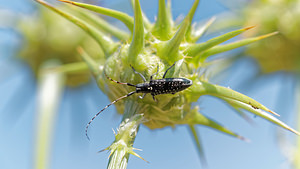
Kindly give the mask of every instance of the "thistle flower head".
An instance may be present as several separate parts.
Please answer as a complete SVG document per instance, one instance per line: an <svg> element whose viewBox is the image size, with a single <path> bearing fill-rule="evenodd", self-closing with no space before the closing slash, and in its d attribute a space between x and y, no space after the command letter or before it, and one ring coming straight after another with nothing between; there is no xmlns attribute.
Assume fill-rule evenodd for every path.
<svg viewBox="0 0 300 169"><path fill-rule="evenodd" d="M211 95L223 100L231 106L238 110L247 110L297 134L300 134L268 113L278 115L253 99L231 89L210 83L203 72L208 69L207 65L214 64L207 60L210 56L220 53L254 42L274 34L263 35L258 37L245 39L232 43L220 44L254 27L252 26L242 28L211 39L202 43L197 43L213 20L209 20L206 24L199 28L193 27L191 23L200 0L195 0L191 7L190 11L179 25L175 24L172 18L170 0L167 5L164 0L159 0L159 7L157 20L152 24L143 13L138 0L133 0L134 12L134 18L124 13L98 6L65 0L60 0L63 2L109 16L116 18L123 22L130 32L123 31L108 23L97 23L103 29L97 29L96 25L89 22L96 17L91 14L85 15L84 19L70 14L52 6L42 0L38 2L69 20L87 32L98 44L103 52L101 58L106 58L101 61L93 59L83 48L79 48L79 52L93 73L100 88L112 101L135 90L134 87L118 84L106 78L105 74L116 81L127 82L133 84L144 83L142 78L138 73L134 73L131 66L140 73L149 81L151 75L155 74L154 79L161 79L166 69L176 62L174 68L170 69L166 75L166 78L177 77L182 77L187 78L193 81L193 85L187 89L174 95L170 94L160 95L155 96L158 101L155 103L150 95L146 95L143 100L134 95L115 103L118 113L124 114L123 121L129 118L132 125L133 116L143 114L143 121L140 122L151 129L167 127L173 127L184 124L191 125L204 125L238 138L245 139L209 118L200 113L201 109L197 106L191 106L203 95ZM116 140L109 148L113 153L110 159L115 159L121 153L125 159L125 153L132 144L135 138L130 137L122 138L124 131L120 131L116 136ZM115 145L121 141L127 140L128 145L121 147ZM107 34L109 34L121 40L117 42ZM81 11L79 7L72 10ZM156 73L158 66L160 70ZM135 131L139 127L134 127Z"/></svg>
<svg viewBox="0 0 300 169"><path fill-rule="evenodd" d="M37 12L27 16L23 16L19 18L17 23L16 28L24 38L22 48L20 48L20 58L32 68L33 73L37 76L40 69L43 63L50 59L57 59L63 64L69 64L68 66L52 69L61 72L66 71L72 71L74 72L67 75L66 84L73 87L87 83L90 79L89 72L86 66L82 60L76 49L79 45L87 47L90 52L94 53L93 57L98 57L97 53L99 52L97 45L94 41L81 30L65 19L54 13L50 13L42 7L40 5Z"/></svg>
<svg viewBox="0 0 300 169"><path fill-rule="evenodd" d="M249 47L246 52L256 60L260 66L262 73L272 73L280 71L291 73L299 73L299 65L300 61L298 56L300 51L299 45L300 41L300 35L299 31L300 23L298 19L300 16L299 10L300 2L295 0L282 0L280 1L269 0L265 1L251 1L241 13L243 18L248 18L243 20L243 24L252 24L259 25L259 29L257 29L249 34L246 34L246 36L252 36L255 34L260 34L275 31L279 31L278 35L271 37L270 41L261 41Z"/></svg>

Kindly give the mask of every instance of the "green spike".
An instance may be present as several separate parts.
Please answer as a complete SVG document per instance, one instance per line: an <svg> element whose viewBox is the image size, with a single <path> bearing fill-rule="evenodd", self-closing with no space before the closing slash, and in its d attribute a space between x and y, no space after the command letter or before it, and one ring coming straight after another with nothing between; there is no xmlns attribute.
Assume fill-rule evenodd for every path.
<svg viewBox="0 0 300 169"><path fill-rule="evenodd" d="M189 18L189 22L191 25L192 21L192 20L194 16L194 15L199 4L200 0L195 0L195 3L194 1L193 5L188 14Z"/></svg>
<svg viewBox="0 0 300 169"><path fill-rule="evenodd" d="M84 3L75 2L66 0L59 0L59 1L67 3L84 8L101 14L115 18L119 20L124 23L131 32L133 32L134 22L133 18L128 15L128 14L114 10L105 8L103 7L92 5Z"/></svg>
<svg viewBox="0 0 300 169"><path fill-rule="evenodd" d="M196 100L202 95L211 95L217 97L224 97L236 100L242 102L251 106L256 109L261 109L265 111L269 112L275 115L280 116L274 112L270 110L266 107L255 100L247 96L233 90L229 88L224 87L217 85L211 84L207 82L196 80L195 79L193 85L189 88L190 90L189 91L191 92L190 99L196 99Z"/></svg>
<svg viewBox="0 0 300 169"><path fill-rule="evenodd" d="M159 0L159 7L158 11L157 20L152 30L152 33L157 39L165 41L170 39L172 35L173 21L170 9L170 7L166 8L165 0Z"/></svg>
<svg viewBox="0 0 300 169"><path fill-rule="evenodd" d="M143 50L144 46L144 30L143 19L140 5L139 0L135 0L134 7L134 17L135 17L134 21L134 26L133 39L130 45L129 51L128 54L128 60L130 64L134 65L134 62L136 62L136 59L138 55Z"/></svg>
<svg viewBox="0 0 300 169"><path fill-rule="evenodd" d="M183 22L179 29L173 37L173 38L167 41L162 41L156 44L157 48L157 55L162 59L168 62L170 65L179 60L183 58L183 56L179 53L179 49L180 45L183 40L185 36L185 33L188 27L188 18L186 18Z"/></svg>
<svg viewBox="0 0 300 169"><path fill-rule="evenodd" d="M227 102L235 111L239 116L240 116L246 121L251 124L255 124L254 123L248 115L239 108L234 106Z"/></svg>
<svg viewBox="0 0 300 169"><path fill-rule="evenodd" d="M179 54L179 48L181 44L185 37L185 35L190 25L194 14L196 9L199 2L199 0L196 0L193 5L189 13L185 18L181 24L180 27L174 36L169 40L165 42L160 42L156 44L157 50L157 55L162 59L166 61L170 64L172 64L176 61L183 58L183 56L180 52Z"/></svg>
<svg viewBox="0 0 300 169"><path fill-rule="evenodd" d="M53 11L62 16L73 23L80 27L82 29L97 41L101 48L104 52L107 58L114 50L115 50L118 44L113 42L110 38L106 36L95 28L89 24L88 24L76 17L68 14L60 10L41 0L35 0L39 3Z"/></svg>
<svg viewBox="0 0 300 169"><path fill-rule="evenodd" d="M150 163L148 161L143 158L135 152L132 150L130 151L129 152L129 153L143 160L148 163ZM134 149L133 147L132 149Z"/></svg>
<svg viewBox="0 0 300 169"><path fill-rule="evenodd" d="M196 145L200 159L201 163L203 167L201 168L207 168L207 161L205 157L204 150L200 140L199 132L198 132L196 127L193 125L189 125L189 131L190 131Z"/></svg>
<svg viewBox="0 0 300 169"><path fill-rule="evenodd" d="M233 105L228 101L224 100L226 104L227 103L240 117L241 117L246 121L251 124L254 124L253 120L243 111L242 111L240 107L237 107Z"/></svg>
<svg viewBox="0 0 300 169"><path fill-rule="evenodd" d="M187 16L184 20L178 31L177 31L175 35L172 39L168 41L168 46L169 46L171 50L170 49L170 53L178 52L179 48L179 47L181 43L184 39L184 36L186 32L189 25L189 17ZM176 47L176 51L175 49Z"/></svg>
<svg viewBox="0 0 300 169"><path fill-rule="evenodd" d="M207 50L202 54L200 56L200 62L203 61L209 57L209 56L214 55L216 54L225 52L230 50L244 46L249 44L260 40L274 35L278 34L278 32L273 32L268 34L256 37L244 39L239 41L223 45L215 46Z"/></svg>
<svg viewBox="0 0 300 169"><path fill-rule="evenodd" d="M85 62L86 64L90 69L93 73L94 75L99 74L100 74L98 70L99 70L98 67L99 69L99 64L82 49L84 48L78 47L77 50L80 55Z"/></svg>
<svg viewBox="0 0 300 169"><path fill-rule="evenodd" d="M211 19L207 21L204 25L198 28L194 28L192 32L191 33L190 41L191 43L195 43L203 36L214 21L215 21L216 17L212 17Z"/></svg>
<svg viewBox="0 0 300 169"><path fill-rule="evenodd" d="M195 0L192 7L189 12L188 14L189 18L189 26L185 35L187 41L190 42L192 37L191 36L191 26L192 20L194 16L200 1L201 0Z"/></svg>
<svg viewBox="0 0 300 169"><path fill-rule="evenodd" d="M148 30L150 30L152 28L152 24L146 16L142 10L143 19L145 28ZM134 0L130 0L133 10L134 8Z"/></svg>
<svg viewBox="0 0 300 169"><path fill-rule="evenodd" d="M172 26L173 28L174 24L172 12L172 5L171 0L167 0L167 12L169 16L169 17L172 21Z"/></svg>
<svg viewBox="0 0 300 169"><path fill-rule="evenodd" d="M217 45L234 37L254 27L255 26L250 26L252 27L247 27L242 29L236 30L225 34L214 38L202 43L190 45L187 47L184 53L185 55L192 56L196 58L197 58L200 56L199 54Z"/></svg>
<svg viewBox="0 0 300 169"><path fill-rule="evenodd" d="M120 29L119 29L105 20L100 17L95 15L91 13L88 13L84 11L80 10L78 10L79 13L89 21L91 22L88 22L93 24L98 28L105 32L107 32L114 36L115 37L121 40L129 40L130 38L130 34Z"/></svg>
<svg viewBox="0 0 300 169"><path fill-rule="evenodd" d="M222 97L220 98L228 102L232 105L236 107L238 107L246 110L254 114L263 118L288 130L300 136L300 133L278 119L269 114L266 113L266 112L259 110L261 109L256 109L254 108L250 105L244 103L237 100L232 99L230 98Z"/></svg>
<svg viewBox="0 0 300 169"><path fill-rule="evenodd" d="M198 108L196 108L192 110L191 113L188 114L186 118L189 125L204 125L208 127L212 128L229 135L240 139L243 140L247 140L247 139L235 133L221 125L207 117L202 114L198 112Z"/></svg>

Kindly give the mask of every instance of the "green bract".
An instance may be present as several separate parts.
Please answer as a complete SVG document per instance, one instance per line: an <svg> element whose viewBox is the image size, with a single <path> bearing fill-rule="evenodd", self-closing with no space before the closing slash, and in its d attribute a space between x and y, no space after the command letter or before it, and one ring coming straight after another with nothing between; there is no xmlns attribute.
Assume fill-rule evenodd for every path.
<svg viewBox="0 0 300 169"><path fill-rule="evenodd" d="M206 65L209 65L207 59L212 55L230 50L256 41L265 38L274 34L274 33L242 40L224 45L220 44L252 28L252 26L233 31L214 38L202 43L196 43L198 39L202 36L213 20L211 20L202 27L196 28L190 25L200 0L195 0L190 11L180 25L175 25L172 18L170 0L166 6L165 0L159 0L159 7L157 19L155 23L151 23L142 12L140 7L139 0L132 1L134 8L134 18L122 12L83 3L61 0L63 2L83 8L118 19L126 25L130 33L119 30L115 27L105 22L90 24L90 21L96 17L91 14L85 15L85 17L80 17L72 15L50 5L43 1L38 2L69 20L81 28L94 38L98 43L103 52L103 61L99 61L94 59L80 47L78 51L89 67L97 81L99 87L112 101L134 90L134 88L112 82L105 77L104 72L110 77L115 80L123 82L129 82L133 84L141 83L142 79L136 74L134 74L130 66L131 65L148 79L154 74L159 66L159 72L153 79L160 79L167 68L175 62L175 67L168 72L167 77L184 77L193 80L193 85L189 88L174 95L169 94L156 96L157 102L153 101L152 97L148 95L143 99L139 99L135 96L129 97L116 103L117 111L123 115L123 120L113 143L107 150L111 151L110 161L107 168L126 168L129 154L135 154L132 147L138 128L139 124L143 124L151 129L163 128L168 126L173 127L177 125L190 125L192 130L195 130L194 125L204 125L238 138L243 139L242 137L200 113L199 106L192 107L192 103L197 101L203 95L211 95L222 99L237 110L247 110L297 134L299 133L283 123L279 120L266 112L275 113L253 99L231 89L210 83L205 77L201 70L207 69ZM114 29L98 29L95 25L101 26L102 23L104 27L110 27ZM106 36L109 34L121 41L115 42L112 37ZM80 8L71 9L81 11Z"/></svg>

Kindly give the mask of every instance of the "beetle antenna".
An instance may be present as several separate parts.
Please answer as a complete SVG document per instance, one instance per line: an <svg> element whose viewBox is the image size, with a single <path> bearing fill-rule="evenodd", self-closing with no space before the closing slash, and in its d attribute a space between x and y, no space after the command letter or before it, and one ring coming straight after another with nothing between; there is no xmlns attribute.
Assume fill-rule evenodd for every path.
<svg viewBox="0 0 300 169"><path fill-rule="evenodd" d="M176 62L175 60L174 64L169 67L165 72L163 76L164 79L167 73L171 68L175 66Z"/></svg>
<svg viewBox="0 0 300 169"><path fill-rule="evenodd" d="M121 97L115 100L109 104L101 110L90 120L86 126L86 129L85 130L87 139L90 140L88 136L88 129L92 121L103 111L107 108L120 100L130 96L136 93L136 91L133 91L129 93L128 94Z"/></svg>

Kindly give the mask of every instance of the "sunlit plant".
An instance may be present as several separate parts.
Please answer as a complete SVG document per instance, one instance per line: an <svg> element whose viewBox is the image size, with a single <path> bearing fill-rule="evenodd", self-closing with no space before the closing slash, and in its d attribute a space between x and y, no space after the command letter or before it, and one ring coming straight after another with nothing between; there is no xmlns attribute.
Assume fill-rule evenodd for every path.
<svg viewBox="0 0 300 169"><path fill-rule="evenodd" d="M226 20L218 25L224 25L225 22L230 26L239 25L256 25L260 28L243 35L246 37L254 36L256 35L274 31L279 31L278 35L270 37L269 41L260 41L246 48L240 56L249 56L258 64L259 70L257 77L265 77L271 75L279 75L278 78L289 79L291 76L294 89L293 95L296 95L290 100L298 106L299 98L299 87L300 89L299 81L300 59L299 55L300 51L300 30L299 32L300 22L299 20L300 14L299 10L300 6L300 1L296 0L253 0L237 3L234 0L234 4L240 4L237 6L233 5L233 1L225 1L233 10L232 14L226 16ZM284 153L290 163L296 168L300 168L300 140L297 136L297 142L295 146L287 148L288 143L284 145L284 150L294 150L292 151L287 151ZM300 108L297 106L297 114L295 118L298 125L297 127L299 131L300 118L299 118ZM278 99L280 103L287 98L280 96ZM283 135L280 134L279 141L285 140ZM284 93L287 91L278 91ZM281 107L285 107L282 104Z"/></svg>
<svg viewBox="0 0 300 169"><path fill-rule="evenodd" d="M299 135L299 133L270 114L277 114L253 99L231 89L210 83L205 71L216 62L209 61L210 56L246 45L276 34L276 32L225 44L220 44L254 27L250 26L227 33L201 43L196 43L210 26L211 20L199 27L192 26L192 20L200 0L195 0L189 12L180 24L175 24L172 17L170 0L166 5L165 0L159 0L159 7L157 20L152 24L143 13L140 6L139 0L132 1L134 12L134 18L125 13L103 7L71 1L61 0L66 3L118 19L124 23L130 32L124 31L106 22L100 22L95 15L79 8L69 7L81 15L70 14L63 9L54 7L43 1L38 0L39 3L67 19L84 30L98 43L100 57L93 57L91 53L85 51L86 47L79 47L78 51L94 76L100 89L108 96L111 101L127 94L135 89L129 86L117 84L106 78L105 74L114 80L136 84L143 82L140 76L132 71L131 65L149 81L151 75L155 74L154 79L161 79L166 69L176 62L174 68L170 69L166 77L184 77L193 81L193 85L187 89L174 95L168 94L155 96L157 103L153 100L151 96L147 95L142 99L132 96L115 103L118 113L123 114L123 119L115 135L115 139L112 144L105 149L110 151L108 168L126 168L128 160L130 154L140 157L134 150L133 144L140 125L144 125L151 129L155 129L167 127L175 127L179 125L188 125L197 139L196 125L204 125L245 141L245 138L235 133L200 113L199 106L192 106L202 95L211 95L224 101L240 112L245 110L272 122ZM160 68L156 75L157 67ZM115 38L121 40L116 42Z"/></svg>

